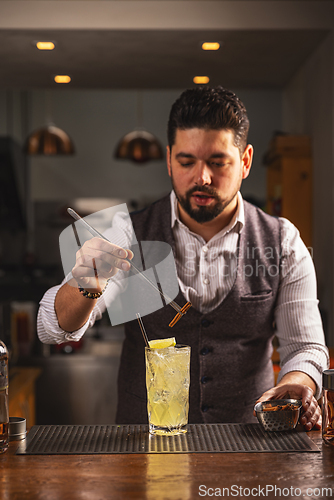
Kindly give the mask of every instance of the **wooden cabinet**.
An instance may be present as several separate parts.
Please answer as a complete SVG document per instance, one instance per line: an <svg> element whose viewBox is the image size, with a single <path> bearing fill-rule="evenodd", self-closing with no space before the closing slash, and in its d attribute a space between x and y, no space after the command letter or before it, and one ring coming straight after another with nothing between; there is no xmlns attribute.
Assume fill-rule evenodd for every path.
<svg viewBox="0 0 334 500"><path fill-rule="evenodd" d="M311 146L311 138L308 136L279 135L274 137L270 144L269 150L265 156L264 161L267 167L267 212L272 215L281 216L290 220L299 230L302 238L307 247L312 247L312 169Z"/></svg>
<svg viewBox="0 0 334 500"><path fill-rule="evenodd" d="M35 411L35 382L42 370L40 368L16 367L10 370L9 385L9 417L21 417L26 419L27 423L27 429L36 424Z"/></svg>

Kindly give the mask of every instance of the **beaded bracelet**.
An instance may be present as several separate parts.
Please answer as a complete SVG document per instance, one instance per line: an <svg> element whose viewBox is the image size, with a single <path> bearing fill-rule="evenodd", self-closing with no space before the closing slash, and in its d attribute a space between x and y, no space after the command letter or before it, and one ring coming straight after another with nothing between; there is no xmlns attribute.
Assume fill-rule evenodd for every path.
<svg viewBox="0 0 334 500"><path fill-rule="evenodd" d="M100 297L104 292L107 286L107 283L106 285L103 290L102 290L99 292L89 292L84 289L80 284L78 284L78 288L80 293L82 293L83 296L90 299L96 299Z"/></svg>

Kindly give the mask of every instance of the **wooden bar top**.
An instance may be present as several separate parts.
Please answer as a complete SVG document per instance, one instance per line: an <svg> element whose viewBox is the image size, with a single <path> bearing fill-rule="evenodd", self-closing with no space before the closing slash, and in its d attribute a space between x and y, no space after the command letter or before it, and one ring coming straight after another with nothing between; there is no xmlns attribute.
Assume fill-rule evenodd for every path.
<svg viewBox="0 0 334 500"><path fill-rule="evenodd" d="M308 434L320 449L321 453L224 453L162 454L74 455L15 455L19 442L11 442L8 451L0 456L0 500L105 500L109 499L188 500L204 497L228 496L234 498L250 497L279 498L294 498L303 495L307 498L324 498L334 496L334 447L323 444L320 431L313 431ZM325 492L322 488L332 488ZM282 489L279 496L277 488Z"/></svg>

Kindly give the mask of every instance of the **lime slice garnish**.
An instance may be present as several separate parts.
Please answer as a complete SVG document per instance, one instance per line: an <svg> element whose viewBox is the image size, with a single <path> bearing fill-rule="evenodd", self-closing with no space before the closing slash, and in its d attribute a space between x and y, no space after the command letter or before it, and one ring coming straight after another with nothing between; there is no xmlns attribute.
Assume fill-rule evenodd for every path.
<svg viewBox="0 0 334 500"><path fill-rule="evenodd" d="M152 349L160 349L168 347L171 347L176 345L176 341L174 336L173 338L160 339L149 341L149 347Z"/></svg>

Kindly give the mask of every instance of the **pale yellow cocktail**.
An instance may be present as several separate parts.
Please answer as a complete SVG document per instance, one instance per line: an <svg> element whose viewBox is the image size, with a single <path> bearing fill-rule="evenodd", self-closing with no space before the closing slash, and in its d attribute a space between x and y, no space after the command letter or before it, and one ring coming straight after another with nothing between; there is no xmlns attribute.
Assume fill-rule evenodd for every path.
<svg viewBox="0 0 334 500"><path fill-rule="evenodd" d="M146 370L147 402L149 425L149 429L150 433L155 434L172 435L181 433L186 431L185 427L188 421L189 397L190 373L190 346L185 346L176 346L157 349L145 348L146 358Z"/></svg>

